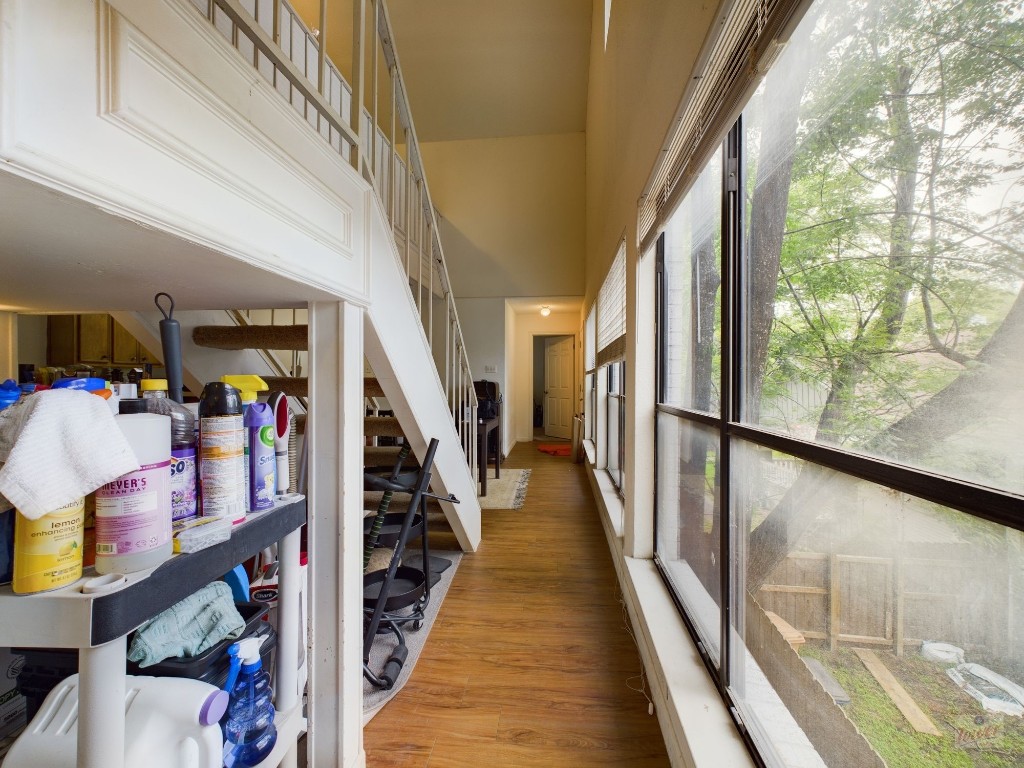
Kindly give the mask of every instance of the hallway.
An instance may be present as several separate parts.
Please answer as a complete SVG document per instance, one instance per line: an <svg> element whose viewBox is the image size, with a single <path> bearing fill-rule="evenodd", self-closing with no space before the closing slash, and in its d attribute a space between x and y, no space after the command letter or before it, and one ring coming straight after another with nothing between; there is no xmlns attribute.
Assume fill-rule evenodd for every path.
<svg viewBox="0 0 1024 768"><path fill-rule="evenodd" d="M626 628L610 555L582 464L536 451L537 442L516 445L502 468L533 468L524 508L510 511L483 510L483 541L478 552L464 557L408 685L363 730L368 768L471 766L475 768L544 768L590 766L668 767L669 763L656 717L648 715L648 701L640 691L640 660ZM434 540L435 549L449 545L441 535Z"/></svg>

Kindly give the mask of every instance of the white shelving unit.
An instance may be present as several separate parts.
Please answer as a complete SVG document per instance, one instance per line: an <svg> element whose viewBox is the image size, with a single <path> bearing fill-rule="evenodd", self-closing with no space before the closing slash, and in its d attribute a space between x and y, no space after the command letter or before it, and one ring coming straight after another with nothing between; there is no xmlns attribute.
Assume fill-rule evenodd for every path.
<svg viewBox="0 0 1024 768"><path fill-rule="evenodd" d="M275 693L279 742L263 766L295 765L295 741L306 729L298 687L297 660L299 656L299 607L301 583L299 559L299 529L306 520L306 504L304 496L293 494L280 497L273 509L251 515L232 531L231 539L198 552L174 556L155 568L127 575L123 581L91 594L82 590L96 575L90 568L77 583L55 591L33 595L13 595L10 586L0 587L0 646L77 648L79 653L78 768L124 768L125 709L111 703L124 700L127 635L148 619L227 573L237 564L276 542L280 548L279 629Z"/></svg>

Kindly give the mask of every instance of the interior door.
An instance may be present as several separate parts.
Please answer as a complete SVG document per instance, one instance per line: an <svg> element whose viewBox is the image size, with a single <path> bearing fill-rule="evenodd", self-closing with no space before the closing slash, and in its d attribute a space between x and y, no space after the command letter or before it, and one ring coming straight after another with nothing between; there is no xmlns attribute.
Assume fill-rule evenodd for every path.
<svg viewBox="0 0 1024 768"><path fill-rule="evenodd" d="M570 336L545 338L545 389L544 430L546 436L571 439L572 433L573 403L574 337Z"/></svg>

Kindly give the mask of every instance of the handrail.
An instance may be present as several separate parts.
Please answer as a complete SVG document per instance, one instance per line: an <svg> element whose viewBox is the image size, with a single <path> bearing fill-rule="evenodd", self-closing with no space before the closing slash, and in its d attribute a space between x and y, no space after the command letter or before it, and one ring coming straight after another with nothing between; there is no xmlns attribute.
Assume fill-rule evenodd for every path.
<svg viewBox="0 0 1024 768"><path fill-rule="evenodd" d="M347 83L326 53L326 34L311 30L286 0L190 0L240 53L242 38L253 48L250 62L280 94L281 79L287 82L288 99L319 134L372 185L388 217L396 242L403 240L405 269L421 321L453 419L474 477L477 469L475 422L477 406L472 375L440 237L437 214L430 196L389 15L384 0L334 0L353 3L352 39L354 85ZM390 126L380 126L381 82L378 42L390 80ZM445 338L443 358L435 347L434 296L444 303ZM321 30L325 27L330 0L320 0L318 17ZM293 43L296 24L301 35L301 64L297 61ZM397 148L399 131L404 142L406 159L402 159ZM269 3L273 12L269 30L263 12ZM230 23L230 35L221 26L218 9ZM270 62L270 76L262 65L260 53ZM310 44L316 54L311 75ZM282 31L286 23L291 34L286 41ZM300 106L291 94L292 87L300 96ZM373 46L367 63L367 45ZM428 303L424 308L424 289Z"/></svg>

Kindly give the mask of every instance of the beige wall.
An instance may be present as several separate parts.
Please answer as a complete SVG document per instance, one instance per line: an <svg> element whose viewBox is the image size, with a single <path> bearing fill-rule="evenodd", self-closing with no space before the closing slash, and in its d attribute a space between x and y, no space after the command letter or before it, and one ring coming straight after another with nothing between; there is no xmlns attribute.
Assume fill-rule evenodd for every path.
<svg viewBox="0 0 1024 768"><path fill-rule="evenodd" d="M456 297L464 298L538 296L575 296L583 293L585 136L581 134L553 135L429 143L421 146L431 197L442 215L441 238Z"/></svg>
<svg viewBox="0 0 1024 768"><path fill-rule="evenodd" d="M604 42L604 0L594 0L588 104L586 178L587 222L586 305L593 301L624 234L627 242L627 265L635 262L637 202L653 169L681 99L693 65L719 4L712 0L612 0L606 49Z"/></svg>

